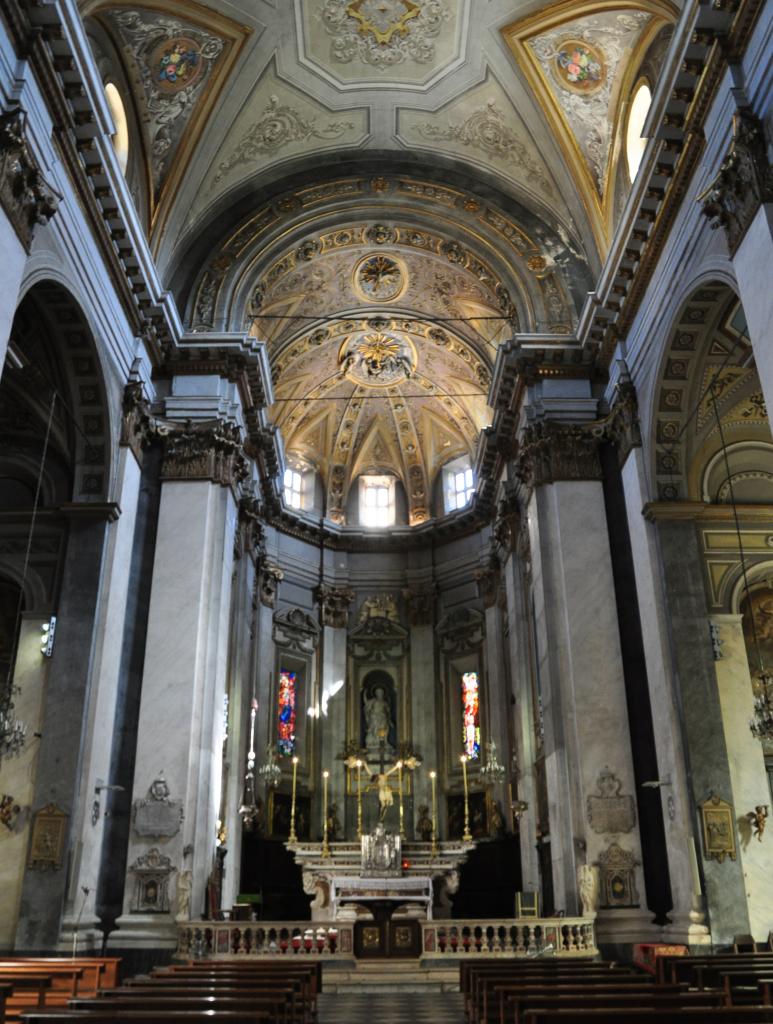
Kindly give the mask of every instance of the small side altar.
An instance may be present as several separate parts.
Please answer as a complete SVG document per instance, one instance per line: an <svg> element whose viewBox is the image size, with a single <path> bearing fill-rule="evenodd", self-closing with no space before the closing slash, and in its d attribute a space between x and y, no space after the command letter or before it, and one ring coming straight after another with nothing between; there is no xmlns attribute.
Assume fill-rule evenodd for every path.
<svg viewBox="0 0 773 1024"><path fill-rule="evenodd" d="M459 882L459 870L476 844L462 840L438 842L433 853L433 843L398 840L399 857L397 863L387 862L380 871L375 864L370 870L365 852L374 838L364 835L362 842L330 842L326 856L321 842L295 842L287 845L302 871L304 892L315 897L311 905L312 921L351 921L361 917L372 917L372 905L379 900L392 903L395 916L419 917L430 921L433 917L450 917L450 897L456 892Z"/></svg>

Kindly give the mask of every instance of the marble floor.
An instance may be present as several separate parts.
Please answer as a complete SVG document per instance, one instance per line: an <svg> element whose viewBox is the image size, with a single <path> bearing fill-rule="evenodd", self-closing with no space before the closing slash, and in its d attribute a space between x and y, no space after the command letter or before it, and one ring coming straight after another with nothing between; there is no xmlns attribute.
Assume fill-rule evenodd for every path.
<svg viewBox="0 0 773 1024"><path fill-rule="evenodd" d="M464 1018L462 998L460 994L443 992L421 993L414 992L372 993L363 991L354 993L322 993L319 1002L318 1024L463 1024Z"/></svg>

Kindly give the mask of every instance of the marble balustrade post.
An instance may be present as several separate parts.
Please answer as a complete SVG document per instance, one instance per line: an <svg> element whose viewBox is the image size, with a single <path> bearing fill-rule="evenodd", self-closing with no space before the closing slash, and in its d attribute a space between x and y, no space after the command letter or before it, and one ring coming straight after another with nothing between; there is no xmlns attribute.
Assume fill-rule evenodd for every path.
<svg viewBox="0 0 773 1024"><path fill-rule="evenodd" d="M693 805L693 830L697 838L701 830L697 806L714 792L727 801L732 798L732 783L717 676L714 666L703 578L704 571L696 527L694 522L659 518L656 523L665 602L666 619L670 633L676 700L684 732L684 749ZM736 934L749 934L750 928L742 864L726 859L723 865L714 860L701 862L713 945L729 945Z"/></svg>
<svg viewBox="0 0 773 1024"><path fill-rule="evenodd" d="M577 870L582 863L595 864L617 844L633 861L635 889L631 906L605 910L603 896L597 924L600 940L611 943L641 940L648 929L649 914L637 908L645 902L638 823L630 813L610 812L597 799L604 795L602 772L608 771L614 779L608 784L634 805L634 777L620 639L600 465L596 440L561 423L543 422L525 433L519 458L519 473L532 492L527 511L535 614L536 654L542 687L545 734L545 761L550 821L550 836L556 910L578 913Z"/></svg>
<svg viewBox="0 0 773 1024"><path fill-rule="evenodd" d="M124 913L118 922L123 947L160 947L174 944L178 883L182 871L191 871L190 916L197 917L204 911L207 880L215 865L216 825L220 806L225 692L236 509L233 486L242 464L235 430L223 421L206 421L180 428L165 439L161 495L144 666L133 793L134 807L141 801L179 802L183 820L175 834L138 834L135 817L130 837ZM142 876L138 870L146 867L158 866L167 886L168 905L152 907L140 899ZM151 895L162 901L164 883Z"/></svg>
<svg viewBox="0 0 773 1024"><path fill-rule="evenodd" d="M733 804L739 842L738 857L742 872L751 933L759 942L767 939L773 917L773 888L771 884L771 852L765 841L771 841L769 836L754 838L752 817L758 805L770 805L770 793L762 744L750 734L749 724L754 712L752 686L741 615L711 613L711 622L718 629L719 657L714 662L727 752L732 796L724 796Z"/></svg>

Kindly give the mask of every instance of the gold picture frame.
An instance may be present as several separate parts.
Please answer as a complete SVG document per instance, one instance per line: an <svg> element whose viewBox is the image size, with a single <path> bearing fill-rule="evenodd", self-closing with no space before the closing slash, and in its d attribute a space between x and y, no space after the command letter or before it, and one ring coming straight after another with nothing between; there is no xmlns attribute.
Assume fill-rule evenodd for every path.
<svg viewBox="0 0 773 1024"><path fill-rule="evenodd" d="M66 824L68 815L52 802L34 813L32 825L28 867L33 870L59 870L62 864L65 842Z"/></svg>
<svg viewBox="0 0 773 1024"><path fill-rule="evenodd" d="M700 805L702 823L704 854L707 859L715 859L721 863L728 857L735 862L737 856L735 836L735 829L732 805L719 797L716 793L712 793L710 797Z"/></svg>

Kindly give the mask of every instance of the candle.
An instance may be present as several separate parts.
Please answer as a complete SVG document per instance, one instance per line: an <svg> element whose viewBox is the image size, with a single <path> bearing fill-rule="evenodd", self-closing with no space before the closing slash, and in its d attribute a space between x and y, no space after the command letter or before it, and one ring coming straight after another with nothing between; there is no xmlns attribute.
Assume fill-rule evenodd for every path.
<svg viewBox="0 0 773 1024"><path fill-rule="evenodd" d="M434 770L430 772L432 796L432 856L436 857L438 852L437 843L437 803L436 780L437 773Z"/></svg>
<svg viewBox="0 0 773 1024"><path fill-rule="evenodd" d="M402 772L403 766L403 761L398 761L397 764L398 772L399 794L399 822L400 824L399 833L401 837L405 837L404 824L403 788L403 776Z"/></svg>
<svg viewBox="0 0 773 1024"><path fill-rule="evenodd" d="M330 855L328 840L328 785L329 773L327 770L323 772L323 842L322 855L326 857Z"/></svg>
<svg viewBox="0 0 773 1024"><path fill-rule="evenodd" d="M469 808L468 791L467 770L466 766L467 762L467 755L462 753L461 758L463 773L464 795L464 824L463 841L468 842L472 841L472 837L469 826Z"/></svg>
<svg viewBox="0 0 773 1024"><path fill-rule="evenodd" d="M361 791L361 774L362 764L361 760L356 760L357 774L357 831L358 839L362 839L362 814Z"/></svg>
<svg viewBox="0 0 773 1024"><path fill-rule="evenodd" d="M291 814L290 821L290 829L289 842L293 843L297 842L297 836L295 830L296 793L298 756L292 758L293 769L292 780Z"/></svg>

